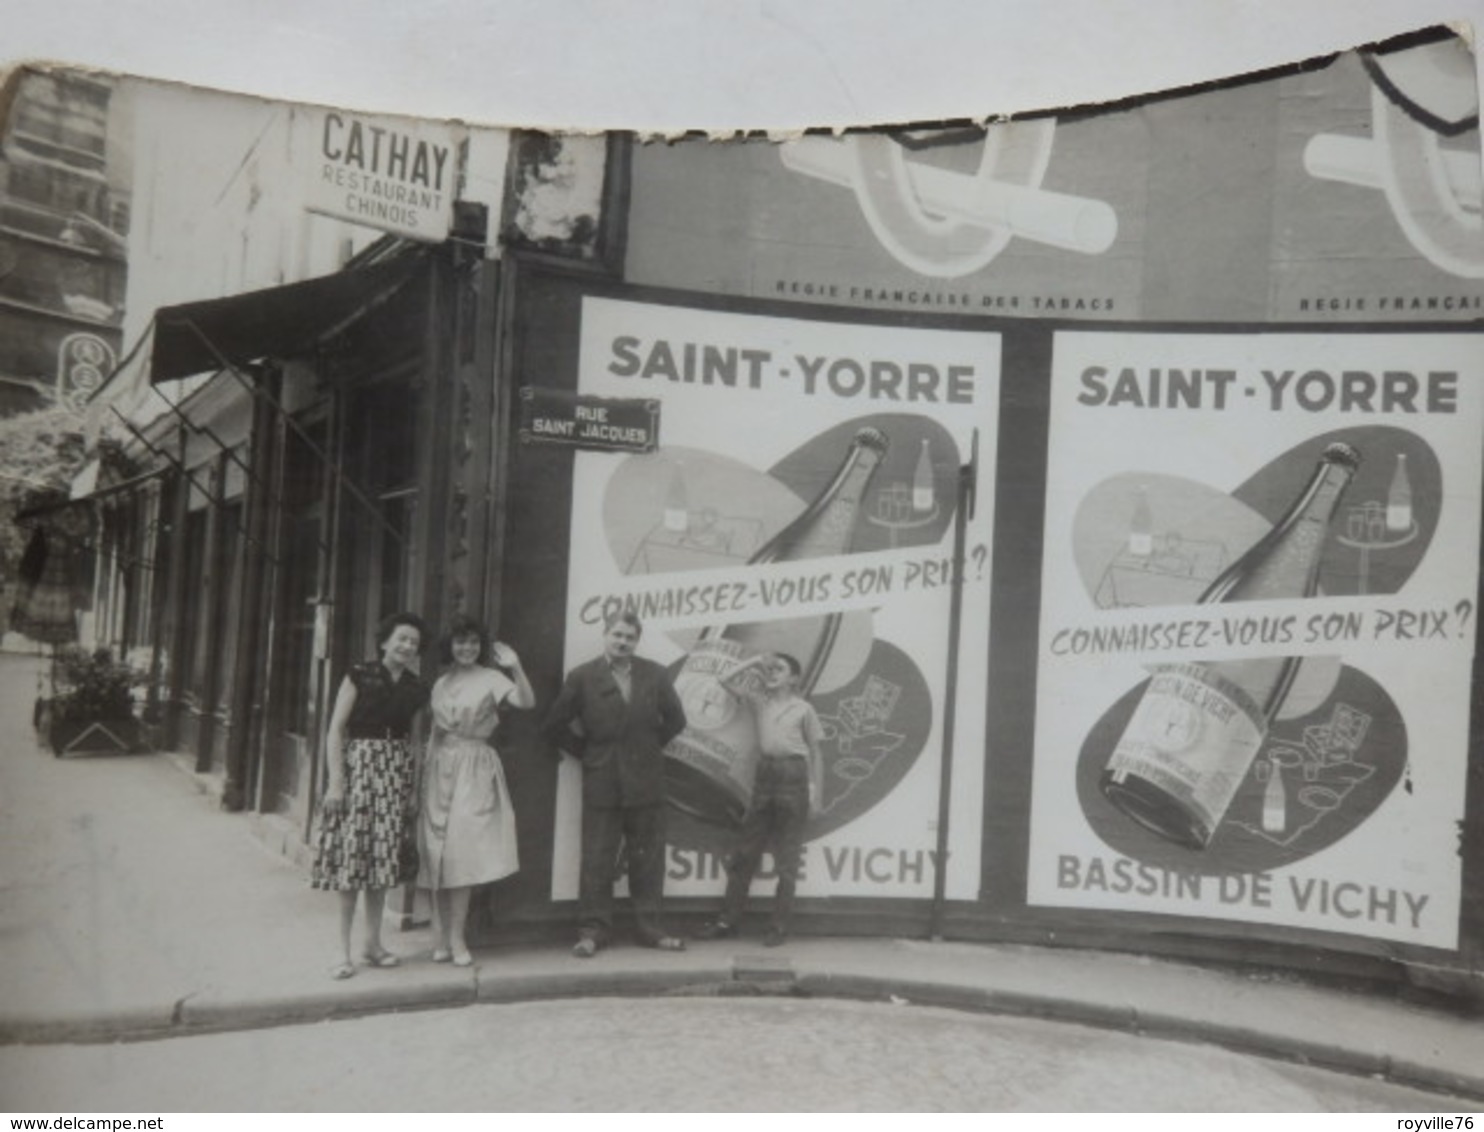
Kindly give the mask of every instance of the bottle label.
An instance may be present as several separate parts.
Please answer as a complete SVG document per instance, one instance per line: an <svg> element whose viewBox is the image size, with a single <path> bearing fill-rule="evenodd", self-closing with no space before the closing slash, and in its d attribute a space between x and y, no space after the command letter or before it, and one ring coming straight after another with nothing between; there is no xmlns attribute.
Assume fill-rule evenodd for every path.
<svg viewBox="0 0 1484 1132"><path fill-rule="evenodd" d="M754 715L749 704L719 682L746 658L744 646L732 640L718 638L700 641L687 656L674 682L685 713L688 726L665 747L665 755L688 773L677 779L672 774L671 801L684 810L711 820L736 820L749 805L759 756Z"/></svg>
<svg viewBox="0 0 1484 1132"><path fill-rule="evenodd" d="M1196 817L1205 829L1215 832L1260 747L1266 731L1265 720L1256 702L1241 687L1204 664L1168 665L1157 670L1106 765L1115 782L1134 774L1165 792L1179 807Z"/></svg>

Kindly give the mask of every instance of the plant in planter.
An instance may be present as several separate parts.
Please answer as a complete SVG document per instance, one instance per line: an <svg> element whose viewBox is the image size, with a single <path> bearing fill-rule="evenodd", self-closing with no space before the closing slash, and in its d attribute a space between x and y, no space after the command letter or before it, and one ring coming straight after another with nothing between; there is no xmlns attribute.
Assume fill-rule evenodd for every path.
<svg viewBox="0 0 1484 1132"><path fill-rule="evenodd" d="M129 753L146 749L143 731L134 713L133 689L147 680L147 673L115 659L108 649L92 651L73 646L57 651L53 661L53 696L46 701L41 717L43 733L57 756L77 752Z"/></svg>

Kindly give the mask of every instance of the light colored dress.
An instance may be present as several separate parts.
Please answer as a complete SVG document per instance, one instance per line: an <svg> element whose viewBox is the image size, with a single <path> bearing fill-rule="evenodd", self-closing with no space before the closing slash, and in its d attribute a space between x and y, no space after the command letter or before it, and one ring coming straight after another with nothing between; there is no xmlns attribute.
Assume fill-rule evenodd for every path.
<svg viewBox="0 0 1484 1132"><path fill-rule="evenodd" d="M424 769L421 810L418 823L419 861L418 887L434 889L484 884L510 875L518 870L516 823L500 757L489 741L499 722L498 709L516 685L500 671L481 667L471 672L450 672L439 678L432 691L431 701L434 729Z"/></svg>

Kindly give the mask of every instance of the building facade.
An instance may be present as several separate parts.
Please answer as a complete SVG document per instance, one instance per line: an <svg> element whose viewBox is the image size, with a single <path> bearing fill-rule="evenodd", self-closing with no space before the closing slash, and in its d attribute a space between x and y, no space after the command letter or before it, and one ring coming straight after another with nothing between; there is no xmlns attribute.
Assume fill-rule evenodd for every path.
<svg viewBox="0 0 1484 1132"><path fill-rule="evenodd" d="M117 363L126 288L126 242L130 221L128 114L111 79L67 71L28 72L19 75L0 152L0 415L10 415L61 401L79 407Z"/></svg>

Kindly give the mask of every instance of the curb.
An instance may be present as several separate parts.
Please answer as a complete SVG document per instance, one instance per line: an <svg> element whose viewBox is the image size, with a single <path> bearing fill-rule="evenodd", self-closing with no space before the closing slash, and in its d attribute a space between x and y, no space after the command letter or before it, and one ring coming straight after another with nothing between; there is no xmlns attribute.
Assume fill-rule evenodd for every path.
<svg viewBox="0 0 1484 1132"><path fill-rule="evenodd" d="M64 1014L46 1017L30 1014L0 1014L0 1046L15 1045L112 1042L118 1040L169 1037L175 1028L177 1003L155 1007L135 1007L84 1014Z"/></svg>
<svg viewBox="0 0 1484 1132"><path fill-rule="evenodd" d="M686 967L666 970L585 971L569 974L504 975L492 978L479 977L476 999L482 1003L513 1003L557 999L592 997L657 997L679 993L702 986L710 987L733 980L731 968L706 968Z"/></svg>
<svg viewBox="0 0 1484 1132"><path fill-rule="evenodd" d="M1447 1064L1448 1050L1438 1049L1439 1064L1346 1043L1342 1034L1329 1041L1295 1032L1127 1004L945 981L919 981L899 977L798 969L791 963L730 956L722 964L684 967L496 974L476 966L468 978L421 979L408 983L366 981L358 987L251 998L215 992L191 992L169 1006L130 1008L84 1016L0 1016L0 1046L152 1040L353 1018L382 1013L592 997L635 998L751 992L922 1006L1084 1025L1166 1040L1215 1045L1243 1053L1386 1080L1399 1085L1484 1101L1484 1069Z"/></svg>
<svg viewBox="0 0 1484 1132"><path fill-rule="evenodd" d="M462 980L404 985L372 982L350 994L330 991L252 999L231 996L191 995L182 1000L171 1036L302 1024L381 1013L434 1009L471 1005L477 998L474 978Z"/></svg>

